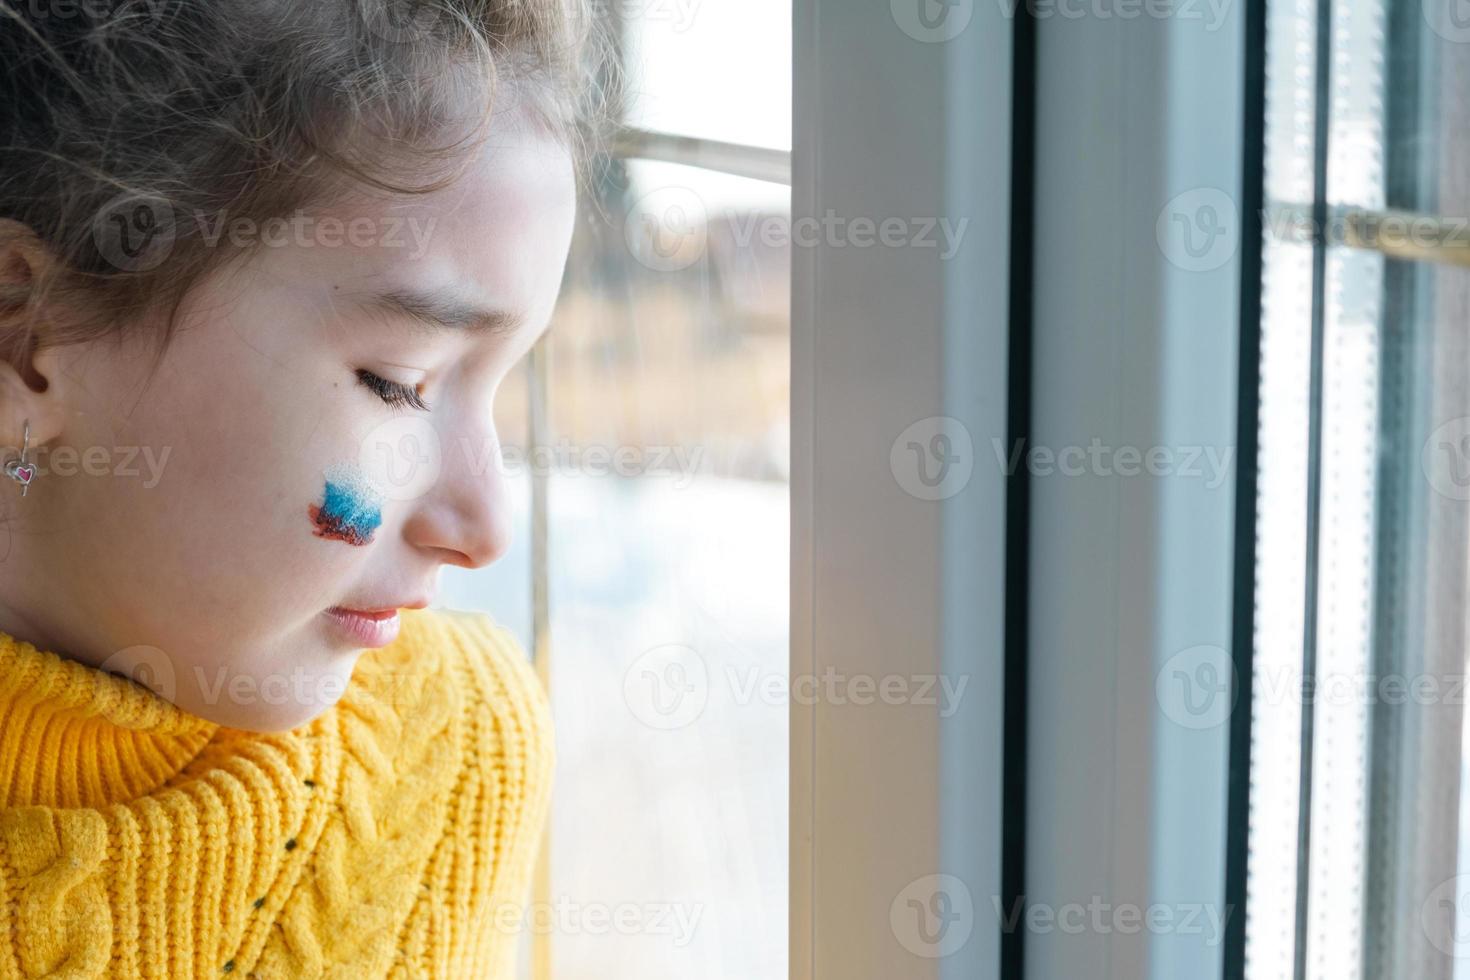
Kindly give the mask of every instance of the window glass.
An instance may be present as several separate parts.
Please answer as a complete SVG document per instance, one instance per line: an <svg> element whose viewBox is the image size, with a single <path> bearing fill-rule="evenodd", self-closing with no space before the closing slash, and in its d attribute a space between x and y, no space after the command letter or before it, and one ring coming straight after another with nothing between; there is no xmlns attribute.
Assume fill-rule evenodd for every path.
<svg viewBox="0 0 1470 980"><path fill-rule="evenodd" d="M788 0L642 0L618 5L628 16L624 33L628 50L629 124L642 128L745 145L789 150L791 145L792 102L791 59L792 3Z"/></svg>
<svg viewBox="0 0 1470 980"><path fill-rule="evenodd" d="M787 968L789 305L788 188L675 165L630 160L616 166L581 214L559 309L537 355L546 357L546 438L532 441L529 413L537 388L525 364L507 380L497 403L505 471L514 488L516 535L513 552L492 568L444 575L446 604L491 610L535 649L531 581L541 573L549 591L549 632L543 645L557 728L558 772L545 873L521 929L557 980L783 976ZM546 481L548 552L544 570L533 567L531 483Z"/></svg>
<svg viewBox="0 0 1470 980"><path fill-rule="evenodd" d="M1451 3L1389 4L1379 0L1332 0L1327 77L1317 74L1317 3L1293 0L1268 4L1267 204L1261 348L1260 458L1246 973L1250 978L1470 977L1470 850L1463 699L1470 589L1470 261L1470 184L1463 167L1470 82L1470 35ZM1313 181L1314 130L1319 91L1327 97L1326 186ZM1326 223L1317 229L1310 220L1314 195L1326 205ZM1320 539L1313 554L1305 530L1316 519ZM1310 341L1320 313L1320 348ZM1311 272L1322 261L1320 289Z"/></svg>

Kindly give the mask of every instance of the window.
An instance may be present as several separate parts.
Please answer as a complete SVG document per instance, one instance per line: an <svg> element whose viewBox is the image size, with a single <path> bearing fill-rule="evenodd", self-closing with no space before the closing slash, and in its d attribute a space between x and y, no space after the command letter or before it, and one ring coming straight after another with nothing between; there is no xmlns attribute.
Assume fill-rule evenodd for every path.
<svg viewBox="0 0 1470 980"><path fill-rule="evenodd" d="M558 771L550 830L522 938L527 977L572 980L779 977L787 972L789 305L790 2L604 4L619 23L631 99L611 165L585 203L553 328L497 399L506 469L518 490L515 551L491 569L445 577L448 604L490 609L519 633L549 685L557 727Z"/></svg>
<svg viewBox="0 0 1470 980"><path fill-rule="evenodd" d="M1245 973L1249 980L1470 977L1470 848L1463 705L1470 560L1470 330L1469 180L1464 169L1470 33L1453 3L1393 4L1375 0L1279 0L1268 4L1266 167L1263 257L1257 554Z"/></svg>

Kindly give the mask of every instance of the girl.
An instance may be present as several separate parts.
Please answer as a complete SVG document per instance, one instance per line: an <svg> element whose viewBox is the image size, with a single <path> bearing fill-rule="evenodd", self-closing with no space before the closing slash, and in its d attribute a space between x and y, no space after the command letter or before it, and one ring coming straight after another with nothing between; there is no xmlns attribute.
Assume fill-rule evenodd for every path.
<svg viewBox="0 0 1470 980"><path fill-rule="evenodd" d="M547 0L0 0L0 443L5 443L0 574L0 977L508 977L547 799L552 756L546 699L510 633L485 616L428 610L441 566L484 567L506 551L509 531L491 410L498 384L546 328L568 252L593 79L605 76L584 12Z"/></svg>

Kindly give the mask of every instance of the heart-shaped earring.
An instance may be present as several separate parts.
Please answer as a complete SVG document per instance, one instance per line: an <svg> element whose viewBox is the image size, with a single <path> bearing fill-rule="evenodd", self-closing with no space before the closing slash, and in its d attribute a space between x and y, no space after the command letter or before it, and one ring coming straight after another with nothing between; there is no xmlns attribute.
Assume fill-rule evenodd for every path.
<svg viewBox="0 0 1470 980"><path fill-rule="evenodd" d="M26 461L29 439L29 419L24 421L23 442L19 459L13 458L7 461L4 466L4 474L22 485L22 497L27 494L29 485L35 474L35 465Z"/></svg>

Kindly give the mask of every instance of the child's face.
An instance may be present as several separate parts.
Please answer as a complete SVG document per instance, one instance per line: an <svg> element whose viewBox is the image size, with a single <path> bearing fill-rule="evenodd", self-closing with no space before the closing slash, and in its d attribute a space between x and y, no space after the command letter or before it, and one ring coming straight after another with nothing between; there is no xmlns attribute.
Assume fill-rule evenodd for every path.
<svg viewBox="0 0 1470 980"><path fill-rule="evenodd" d="M187 710L225 725L262 730L294 728L338 699L365 644L344 634L325 610L390 608L429 601L444 563L478 569L496 560L509 546L509 513L491 410L499 384L547 325L567 257L576 204L572 166L566 151L549 136L500 120L464 177L440 192L341 204L286 225L222 231L266 241L247 260L201 282L180 312L180 328L156 377L146 387L147 343L98 343L41 352L35 362L50 387L9 399L18 413L1 441L19 443L21 417L31 415L33 439L47 439L27 498L9 480L5 510L14 515L0 572L2 626L92 664L149 662L161 692ZM387 404L357 372L363 371L420 393L428 408ZM454 318L483 310L505 322L437 328L394 304ZM54 451L64 445L79 454L71 465Z"/></svg>

